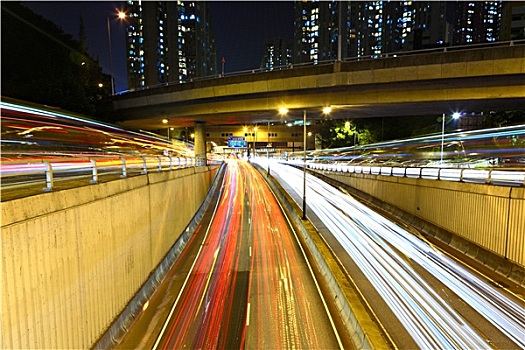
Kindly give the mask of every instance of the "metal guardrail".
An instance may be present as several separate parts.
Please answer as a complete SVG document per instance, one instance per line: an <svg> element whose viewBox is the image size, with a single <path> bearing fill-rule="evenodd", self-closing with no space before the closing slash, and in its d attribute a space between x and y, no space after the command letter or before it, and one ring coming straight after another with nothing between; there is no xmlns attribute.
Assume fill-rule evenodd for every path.
<svg viewBox="0 0 525 350"><path fill-rule="evenodd" d="M515 169L493 168L489 169L485 168L457 168L435 167L401 167L389 166L367 165L347 165L337 164L315 163L310 162L305 164L309 169L331 171L345 173L390 176L411 178L461 182L470 183L489 184L503 186L525 186L525 170ZM300 160L292 160L287 163L303 167L304 162Z"/></svg>
<svg viewBox="0 0 525 350"><path fill-rule="evenodd" d="M68 157L49 159L30 159L10 161L3 161L0 167L1 186L2 190L22 188L33 185L44 184L42 191L47 192L53 191L57 182L68 182L79 181L88 184L98 184L102 177L111 178L125 178L135 175L142 175L154 172L171 171L183 168L201 166L195 158L191 158L164 156L139 156L135 157Z"/></svg>

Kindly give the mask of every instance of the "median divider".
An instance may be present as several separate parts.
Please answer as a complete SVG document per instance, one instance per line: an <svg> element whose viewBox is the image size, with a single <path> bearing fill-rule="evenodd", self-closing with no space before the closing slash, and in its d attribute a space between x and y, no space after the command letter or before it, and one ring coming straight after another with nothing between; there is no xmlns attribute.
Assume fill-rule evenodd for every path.
<svg viewBox="0 0 525 350"><path fill-rule="evenodd" d="M272 176L264 176L273 192L299 236L310 257L329 290L331 298L347 331L351 338L356 349L390 349L391 347L380 327L371 317L361 298L354 289L353 283L335 257L318 232L310 222L302 220L300 208ZM253 164L260 173L267 173L260 166Z"/></svg>

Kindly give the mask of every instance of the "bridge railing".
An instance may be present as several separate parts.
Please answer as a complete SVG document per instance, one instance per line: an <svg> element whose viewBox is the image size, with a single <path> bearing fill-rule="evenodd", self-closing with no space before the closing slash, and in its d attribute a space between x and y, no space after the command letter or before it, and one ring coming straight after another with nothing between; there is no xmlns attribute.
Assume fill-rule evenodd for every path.
<svg viewBox="0 0 525 350"><path fill-rule="evenodd" d="M273 71L287 70L296 68L327 65L332 65L337 61L334 57L333 59L311 62L289 64L269 67L261 67L240 71L230 72L198 77L190 78L183 80L168 82L156 85L142 87L118 92L117 95L120 95L132 92L145 90L153 88L183 84L191 82L211 80L225 77L240 76L261 73L265 73ZM464 45L450 46L442 46L434 48L415 50L384 53L343 58L341 62L353 62L371 60L383 58L390 58L406 56L419 55L431 53L440 53L465 50L494 47L501 47L519 45L525 45L525 39L518 39L520 40L504 41Z"/></svg>
<svg viewBox="0 0 525 350"><path fill-rule="evenodd" d="M420 179L451 181L471 183L489 184L503 186L525 186L525 170L521 169L487 168L457 168L435 167L405 167L387 166L365 165L349 165L308 162L305 165L310 169L343 173L387 176L402 177ZM303 167L305 162L301 160L289 160L288 164Z"/></svg>
<svg viewBox="0 0 525 350"><path fill-rule="evenodd" d="M0 169L1 191L19 189L42 185L42 191L47 192L52 191L59 184L63 185L67 183L66 187L75 187L87 184L96 184L102 181L123 178L155 172L172 171L178 169L197 166L195 158L190 158L166 156L136 155L138 156L106 157L83 157L79 156L51 158L23 158L19 160L3 160Z"/></svg>

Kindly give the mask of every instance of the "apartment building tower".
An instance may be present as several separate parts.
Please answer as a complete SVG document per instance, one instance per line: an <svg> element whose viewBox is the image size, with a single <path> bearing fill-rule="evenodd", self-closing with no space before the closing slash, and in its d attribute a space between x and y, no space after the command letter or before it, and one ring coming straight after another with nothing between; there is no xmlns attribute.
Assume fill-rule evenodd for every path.
<svg viewBox="0 0 525 350"><path fill-rule="evenodd" d="M455 3L454 32L453 45L464 45L474 43L494 42L499 40L502 21L502 1L460 1Z"/></svg>
<svg viewBox="0 0 525 350"><path fill-rule="evenodd" d="M281 69L288 66L293 63L292 56L293 58L292 50L289 44L286 40L281 39L277 39L271 41L266 44L265 54L262 61L261 66L262 70L270 70Z"/></svg>
<svg viewBox="0 0 525 350"><path fill-rule="evenodd" d="M207 2L199 1L142 1L128 0L126 10L128 17L126 36L126 43L128 82L128 89L151 87L169 83L186 81L194 78L216 74L217 66L215 43L210 24L209 6Z"/></svg>

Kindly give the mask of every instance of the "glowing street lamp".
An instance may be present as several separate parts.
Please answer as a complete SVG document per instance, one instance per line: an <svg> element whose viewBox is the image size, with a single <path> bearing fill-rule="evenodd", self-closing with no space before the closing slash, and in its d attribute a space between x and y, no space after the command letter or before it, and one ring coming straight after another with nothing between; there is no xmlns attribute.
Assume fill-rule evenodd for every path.
<svg viewBox="0 0 525 350"><path fill-rule="evenodd" d="M306 159L307 141L306 118L306 108L303 111L303 155L304 159L303 168L303 202L302 219L305 220L307 219L306 214ZM281 107L278 112L282 115L286 115L288 111L288 108ZM322 109L323 114L329 114L331 111L331 107L327 106Z"/></svg>
<svg viewBox="0 0 525 350"><path fill-rule="evenodd" d="M108 42L109 52L110 66L111 86L112 95L116 94L115 93L115 87L113 74L112 61L112 50L110 28L110 17L111 16L107 15L107 24ZM120 20L124 20L126 17L126 13L121 11L120 10L117 14L117 18Z"/></svg>
<svg viewBox="0 0 525 350"><path fill-rule="evenodd" d="M442 130L441 147L440 162L440 166L442 166L443 161L444 149L444 145L445 127L445 123L446 117L445 113L443 113L442 118ZM452 118L455 120L459 119L461 116L461 114L457 112L455 112L454 114L453 112Z"/></svg>
<svg viewBox="0 0 525 350"><path fill-rule="evenodd" d="M168 125L167 132L167 136L169 142L170 139L170 128ZM163 120L162 118L162 123L164 124L168 124L169 120L165 118Z"/></svg>

